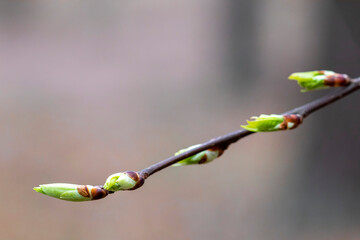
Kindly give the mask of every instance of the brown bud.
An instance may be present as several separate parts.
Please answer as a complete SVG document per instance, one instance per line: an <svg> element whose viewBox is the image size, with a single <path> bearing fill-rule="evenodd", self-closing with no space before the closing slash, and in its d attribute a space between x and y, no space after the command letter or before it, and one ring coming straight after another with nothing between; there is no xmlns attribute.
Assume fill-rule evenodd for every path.
<svg viewBox="0 0 360 240"><path fill-rule="evenodd" d="M78 193L82 196L88 198L92 199L90 200L95 200L103 198L107 196L109 192L110 191L106 190L100 186L99 186L80 185L77 188ZM90 191L89 189L90 187Z"/></svg>
<svg viewBox="0 0 360 240"><path fill-rule="evenodd" d="M283 116L284 118L284 122L280 124L280 129L282 130L293 129L295 128L302 123L303 119L304 118L300 115L298 114L287 114Z"/></svg>
<svg viewBox="0 0 360 240"><path fill-rule="evenodd" d="M95 186L95 187L91 189L91 192L92 200L95 200L105 198L109 193L109 191L105 189L101 186Z"/></svg>
<svg viewBox="0 0 360 240"><path fill-rule="evenodd" d="M334 87L341 87L349 85L351 82L351 80L348 75L344 74L334 73L336 74L329 75L325 77L324 81L324 85Z"/></svg>
<svg viewBox="0 0 360 240"><path fill-rule="evenodd" d="M218 151L218 157L219 157L224 153L224 149L218 146L215 146L207 150L212 151Z"/></svg>
<svg viewBox="0 0 360 240"><path fill-rule="evenodd" d="M130 190L134 190L142 186L143 185L145 180L144 179L139 173L132 171L126 171L125 174L137 183L135 185L133 188L127 189Z"/></svg>

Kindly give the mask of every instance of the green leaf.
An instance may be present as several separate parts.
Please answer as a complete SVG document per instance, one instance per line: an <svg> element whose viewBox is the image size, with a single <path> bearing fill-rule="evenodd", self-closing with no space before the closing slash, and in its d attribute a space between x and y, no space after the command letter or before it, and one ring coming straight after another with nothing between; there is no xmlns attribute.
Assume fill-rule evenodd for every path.
<svg viewBox="0 0 360 240"><path fill-rule="evenodd" d="M283 115L278 115L274 114L268 115L263 114L258 117L252 117L250 118L254 120L252 121L247 121L248 125L241 125L241 127L249 131L256 132L267 132L281 130L280 125L280 124L284 122L284 118Z"/></svg>
<svg viewBox="0 0 360 240"><path fill-rule="evenodd" d="M296 80L298 83L303 89L300 91L305 92L312 90L324 89L330 87L325 85L324 80L325 80L327 76L334 75L335 73L336 72L325 70L320 71L299 72L298 72L291 74L289 77L290 80Z"/></svg>

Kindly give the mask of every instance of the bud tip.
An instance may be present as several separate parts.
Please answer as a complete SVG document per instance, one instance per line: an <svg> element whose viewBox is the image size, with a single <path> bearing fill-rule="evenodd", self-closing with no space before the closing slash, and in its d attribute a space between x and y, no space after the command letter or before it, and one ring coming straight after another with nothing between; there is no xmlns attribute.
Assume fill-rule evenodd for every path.
<svg viewBox="0 0 360 240"><path fill-rule="evenodd" d="M41 193L45 194L44 193L41 188L42 187L34 187L33 190L37 192Z"/></svg>

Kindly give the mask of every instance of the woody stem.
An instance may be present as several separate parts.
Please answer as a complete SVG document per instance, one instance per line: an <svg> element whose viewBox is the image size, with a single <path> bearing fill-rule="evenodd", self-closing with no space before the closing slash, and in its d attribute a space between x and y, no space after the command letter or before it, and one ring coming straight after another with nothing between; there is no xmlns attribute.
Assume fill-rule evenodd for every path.
<svg viewBox="0 0 360 240"><path fill-rule="evenodd" d="M243 129L241 129L236 131L214 138L199 145L187 151L177 155L168 158L152 165L140 171L139 170L139 174L146 179L147 177L184 159L194 155L200 152L216 146L224 150L225 151L230 144L234 143L243 138L254 133ZM282 114L300 114L304 118L308 116L312 113L328 105L333 103L354 92L360 89L360 76L359 78L353 79L350 85L332 92L311 102L301 106L293 109Z"/></svg>

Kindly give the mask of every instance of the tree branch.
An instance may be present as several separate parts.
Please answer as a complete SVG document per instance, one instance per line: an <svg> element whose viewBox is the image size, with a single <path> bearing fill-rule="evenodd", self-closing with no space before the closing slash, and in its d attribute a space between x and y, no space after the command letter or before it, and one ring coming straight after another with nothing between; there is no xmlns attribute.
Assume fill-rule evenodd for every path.
<svg viewBox="0 0 360 240"><path fill-rule="evenodd" d="M154 164L140 171L139 170L139 175L145 179L151 175L180 161L184 159L194 155L200 152L216 146L219 147L225 151L229 145L236 142L242 138L255 133L242 129L216 138L214 138L201 144L200 145L180 154L168 158L164 160ZM360 89L360 76L359 78L353 79L351 84L348 86L337 90L315 100L309 103L293 109L282 114L300 114L304 118L308 116L312 113L336 101L341 99L346 96Z"/></svg>
<svg viewBox="0 0 360 240"><path fill-rule="evenodd" d="M267 117L272 118L273 124L275 119L275 128L260 128L260 124L255 128L248 128L248 126L243 126L250 130L242 129L210 140L204 143L196 145L180 151L176 155L154 164L138 172L130 171L116 173L108 177L104 186L81 185L60 183L44 184L34 188L35 191L52 197L70 201L85 201L101 199L105 197L110 193L121 190L134 190L142 186L146 178L155 173L180 161L203 151L212 152L217 151L215 156L210 160L207 154L213 154L205 152L197 162L200 163L210 161L219 156L227 149L229 145L236 142L240 139L254 133L253 130L258 131L266 131L281 130L295 128L306 117L312 113L360 89L360 77L355 79L351 80L346 75L340 74L334 74L330 77L333 81L331 86L338 84L350 84L348 86L330 93L309 103L279 115L261 115L249 123L254 123L257 119L262 118L258 123L262 121ZM304 73L295 73L299 76L292 76L296 79L301 75L313 74L318 72L306 72ZM302 83L307 89L314 89L311 84L307 86ZM269 127L269 124L265 122L263 125ZM280 118L281 123L277 122ZM202 160L205 155L205 161Z"/></svg>

